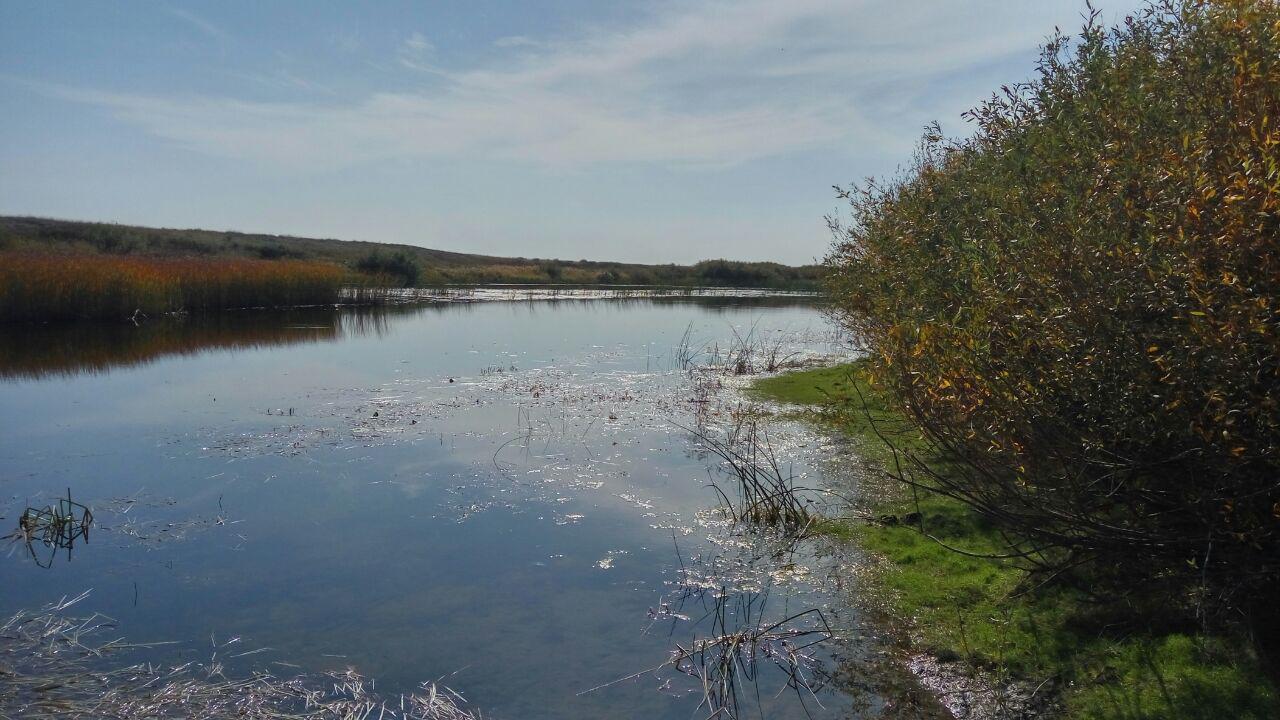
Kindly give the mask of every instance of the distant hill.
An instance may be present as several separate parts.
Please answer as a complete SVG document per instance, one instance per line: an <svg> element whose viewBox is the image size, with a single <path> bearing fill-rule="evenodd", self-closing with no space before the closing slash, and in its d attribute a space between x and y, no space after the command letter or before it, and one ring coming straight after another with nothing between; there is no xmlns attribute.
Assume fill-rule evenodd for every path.
<svg viewBox="0 0 1280 720"><path fill-rule="evenodd" d="M652 265L574 260L498 257L436 250L409 245L191 229L171 229L0 215L0 250L49 253L127 255L167 257L291 259L321 260L336 263L355 270L399 276L407 284L427 285L440 284L518 283L761 287L783 289L815 289L821 273L821 266L788 266L776 263L710 260L691 265Z"/></svg>

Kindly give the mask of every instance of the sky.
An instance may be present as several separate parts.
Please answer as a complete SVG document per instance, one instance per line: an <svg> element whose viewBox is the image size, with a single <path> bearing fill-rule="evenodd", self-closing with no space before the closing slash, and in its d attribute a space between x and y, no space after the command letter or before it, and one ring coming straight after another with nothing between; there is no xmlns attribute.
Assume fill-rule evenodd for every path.
<svg viewBox="0 0 1280 720"><path fill-rule="evenodd" d="M498 255L661 263L717 258L805 263L821 259L830 243L824 217L841 209L831 187L892 175L907 162L926 124L937 121L948 136L972 132L961 114L1000 87L1032 76L1039 47L1055 30L1078 30L1085 5L1078 0L647 0L632 2L590 0L414 2L80 2L0 0L0 214L367 240ZM1119 21L1138 0L1098 0L1105 20Z"/></svg>

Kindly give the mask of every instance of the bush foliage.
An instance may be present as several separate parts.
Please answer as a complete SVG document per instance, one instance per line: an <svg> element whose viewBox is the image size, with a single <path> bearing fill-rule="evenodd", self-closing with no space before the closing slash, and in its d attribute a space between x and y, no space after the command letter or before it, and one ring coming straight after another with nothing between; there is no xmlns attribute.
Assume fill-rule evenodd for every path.
<svg viewBox="0 0 1280 720"><path fill-rule="evenodd" d="M845 322L867 344L876 381L916 420L931 441L960 461L963 471L942 476L909 459L904 478L970 504L1011 533L1011 554L1046 568L1092 567L1096 589L1116 593L1167 593L1204 621L1247 615L1259 649L1273 660L1280 624L1271 604L1280 594L1280 232L1280 7L1271 2L1166 0L1109 29L1091 19L1077 39L1056 38L1045 47L1034 80L1004 89L967 115L976 128L969 139L949 140L930 127L912 166L897 179L838 191L852 206L850 218L830 220L837 239L827 262L830 289Z"/></svg>

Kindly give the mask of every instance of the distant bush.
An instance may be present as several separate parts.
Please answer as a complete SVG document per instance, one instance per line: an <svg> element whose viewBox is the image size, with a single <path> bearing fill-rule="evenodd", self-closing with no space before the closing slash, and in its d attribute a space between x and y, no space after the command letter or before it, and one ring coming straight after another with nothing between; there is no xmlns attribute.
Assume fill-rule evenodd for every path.
<svg viewBox="0 0 1280 720"><path fill-rule="evenodd" d="M1168 0L1108 30L1091 20L1077 42L1057 38L1045 48L1035 80L1008 88L969 114L977 129L971 140L949 141L931 129L910 171L895 181L841 191L852 207L851 221L832 221L838 239L828 260L830 292L849 326L871 350L876 378L964 470L941 478L918 464L910 480L971 504L1012 534L1017 555L1057 571L1089 562L1101 593L1163 593L1204 620L1244 615L1274 675L1280 642L1280 408L1280 6L1270 2L1176 2Z"/></svg>
<svg viewBox="0 0 1280 720"><path fill-rule="evenodd" d="M821 269L817 266L790 267L770 262L748 262L721 260L706 260L693 265L692 271L696 284L719 286L788 289L803 289L816 287L821 277Z"/></svg>
<svg viewBox="0 0 1280 720"><path fill-rule="evenodd" d="M763 286L772 278L773 273L762 264L757 263L752 264L722 260L712 260L698 263L693 267L699 278L708 284L717 284L733 286Z"/></svg>
<svg viewBox="0 0 1280 720"><path fill-rule="evenodd" d="M272 245L268 245L257 247L254 251L259 258L271 260L288 259L300 259L304 256L301 252L290 248ZM229 247L238 247L238 243L232 240L227 240Z"/></svg>
<svg viewBox="0 0 1280 720"><path fill-rule="evenodd" d="M419 284L422 272L417 262L405 252L401 251L390 254L384 254L375 250L357 261L354 267L359 271L368 275L383 276L404 287L413 287Z"/></svg>
<svg viewBox="0 0 1280 720"><path fill-rule="evenodd" d="M559 262L545 262L540 267L541 271L546 277L548 281L555 282L560 280L563 275L563 268Z"/></svg>

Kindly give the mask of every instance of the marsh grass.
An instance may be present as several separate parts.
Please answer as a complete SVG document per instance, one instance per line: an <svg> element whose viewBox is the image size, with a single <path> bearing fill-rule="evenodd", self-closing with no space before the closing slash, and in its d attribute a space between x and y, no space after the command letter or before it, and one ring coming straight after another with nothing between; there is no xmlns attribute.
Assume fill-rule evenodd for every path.
<svg viewBox="0 0 1280 720"><path fill-rule="evenodd" d="M85 319L122 321L167 313L254 307L279 307L337 303L348 273L336 264L296 260L199 259L0 253L0 321L40 321Z"/></svg>

